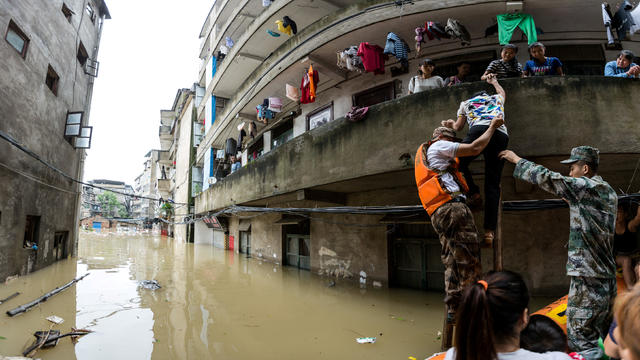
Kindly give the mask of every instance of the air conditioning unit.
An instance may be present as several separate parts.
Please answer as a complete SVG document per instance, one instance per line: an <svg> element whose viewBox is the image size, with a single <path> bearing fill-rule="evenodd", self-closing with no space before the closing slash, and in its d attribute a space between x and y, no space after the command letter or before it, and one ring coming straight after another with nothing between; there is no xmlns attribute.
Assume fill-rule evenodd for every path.
<svg viewBox="0 0 640 360"><path fill-rule="evenodd" d="M208 184L212 185L216 183L217 183L218 179L215 177L209 177L208 180Z"/></svg>

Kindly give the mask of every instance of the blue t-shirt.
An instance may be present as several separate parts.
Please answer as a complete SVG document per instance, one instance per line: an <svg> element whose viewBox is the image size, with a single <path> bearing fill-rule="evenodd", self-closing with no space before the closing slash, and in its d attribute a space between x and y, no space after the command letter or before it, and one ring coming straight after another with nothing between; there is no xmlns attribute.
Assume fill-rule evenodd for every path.
<svg viewBox="0 0 640 360"><path fill-rule="evenodd" d="M531 60L527 61L524 68L524 72L529 76L540 76L555 75L559 75L556 70L558 67L562 67L562 63L558 58L554 57L547 57L544 63L540 64L535 60Z"/></svg>

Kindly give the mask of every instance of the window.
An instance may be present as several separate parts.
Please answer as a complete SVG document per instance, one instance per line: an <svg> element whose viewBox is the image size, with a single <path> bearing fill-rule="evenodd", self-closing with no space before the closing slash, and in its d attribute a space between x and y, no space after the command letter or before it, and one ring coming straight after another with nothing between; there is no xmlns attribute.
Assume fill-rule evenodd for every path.
<svg viewBox="0 0 640 360"><path fill-rule="evenodd" d="M353 95L353 102L354 106L371 106L382 102L391 100L395 98L395 82L390 82L361 92Z"/></svg>
<svg viewBox="0 0 640 360"><path fill-rule="evenodd" d="M558 57L563 64L563 70L565 74L578 75L603 75L604 67L606 63L605 52L600 44L584 44L582 45L555 45L547 46L545 53L548 56Z"/></svg>
<svg viewBox="0 0 640 360"><path fill-rule="evenodd" d="M53 68L49 65L45 81L47 86L48 86L53 93L53 94L57 96L58 85L59 77L58 75Z"/></svg>
<svg viewBox="0 0 640 360"><path fill-rule="evenodd" d="M82 43L81 41L78 47L77 56L77 58L78 62L84 67L86 63L88 58L88 54L85 48Z"/></svg>
<svg viewBox="0 0 640 360"><path fill-rule="evenodd" d="M23 246L25 248L32 248L33 246L38 244L38 233L40 220L40 216L27 215L26 219L25 232Z"/></svg>
<svg viewBox="0 0 640 360"><path fill-rule="evenodd" d="M248 162L251 162L256 160L260 157L262 156L264 147L264 141L263 136L261 136L249 147L247 157Z"/></svg>
<svg viewBox="0 0 640 360"><path fill-rule="evenodd" d="M307 121L306 126L307 130L311 130L317 127L325 124L333 120L333 102L329 104L315 110L310 113L307 117Z"/></svg>
<svg viewBox="0 0 640 360"><path fill-rule="evenodd" d="M271 145L271 149L273 149L280 145L284 144L293 138L293 118L285 121L279 126L271 131L272 137Z"/></svg>
<svg viewBox="0 0 640 360"><path fill-rule="evenodd" d="M67 257L67 245L68 231L54 232L54 247L53 252L55 260L59 260Z"/></svg>
<svg viewBox="0 0 640 360"><path fill-rule="evenodd" d="M91 4L89 3L87 3L86 8L86 12L90 18L93 23L95 23L96 15L96 14Z"/></svg>
<svg viewBox="0 0 640 360"><path fill-rule="evenodd" d="M5 37L6 41L24 58L26 54L29 42L29 39L23 31L11 20L10 20L8 28Z"/></svg>
<svg viewBox="0 0 640 360"><path fill-rule="evenodd" d="M68 22L71 22L72 15L74 14L66 5L65 3L62 4L62 8L61 10Z"/></svg>

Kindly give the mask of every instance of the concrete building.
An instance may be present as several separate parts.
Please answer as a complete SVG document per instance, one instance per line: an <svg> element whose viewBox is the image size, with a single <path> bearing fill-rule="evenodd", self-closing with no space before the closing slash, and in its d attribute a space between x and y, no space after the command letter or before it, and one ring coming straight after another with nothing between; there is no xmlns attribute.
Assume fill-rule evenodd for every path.
<svg viewBox="0 0 640 360"><path fill-rule="evenodd" d="M71 177L82 179L84 149L89 147L92 128L88 126L93 84L98 72L97 56L104 20L111 18L104 0L90 0L18 1L0 0L0 25L4 39L0 44L0 111L2 115L0 130L38 155L45 161ZM0 255L0 282L10 275L25 274L43 267L76 252L81 187L1 139L0 144Z"/></svg>
<svg viewBox="0 0 640 360"><path fill-rule="evenodd" d="M96 215L98 214L108 216L108 214L105 214L98 200L98 196L110 190L115 196L119 203L126 212L127 217L133 217L134 210L133 203L134 203L133 198L127 195L134 195L134 190L132 186L120 181L101 179L87 181L87 183L100 187L96 188L88 185L83 185L82 190L82 203L80 219ZM118 213L115 215L119 216L122 214Z"/></svg>
<svg viewBox="0 0 640 360"><path fill-rule="evenodd" d="M150 221L156 217L159 204L157 200L150 199L159 199L158 182L158 175L162 170L158 168L161 151L157 150L151 150L145 155L144 170L135 180L135 195L146 197L136 199L133 206L138 219L143 220L146 228L153 227Z"/></svg>
<svg viewBox="0 0 640 360"><path fill-rule="evenodd" d="M203 169L203 192L196 197L196 213L204 217L233 205L274 208L316 208L338 206L389 206L420 205L413 172L413 158L418 147L444 119L454 118L460 102L480 90L492 91L490 84L476 82L406 96L407 86L419 63L427 57L435 60L437 76L454 76L457 63L464 60L471 64L471 79L478 80L490 61L499 57L500 49L497 33L489 31L498 14L517 11L532 15L536 26L543 31L537 38L547 46L547 55L561 58L566 76L501 80L507 93L506 118L510 134L510 147L522 156L562 172L568 172L557 161L567 157L572 147L586 143L601 149L600 174L616 189L639 190L640 178L629 184L640 152L640 131L636 118L640 103L633 100L639 93L637 80L602 77L605 62L617 58L618 51L607 45L607 35L602 22L601 2L593 1L483 1L476 0L391 2L387 1L296 0L275 2L265 9L255 2L216 1L203 25L199 93L203 93L196 118L205 124L205 135L196 152L196 166ZM323 275L363 280L368 284L438 290L444 287L439 241L425 213L416 218L399 215L240 213L218 219L222 227L201 220L195 224L195 240ZM504 267L524 274L533 294L565 294L568 284L565 274L568 213L566 209L503 213ZM363 42L384 46L387 32L395 32L410 45L408 73L391 69L400 65L394 57L386 61L385 74L350 72L336 66L336 52ZM238 138L238 126L256 119L256 106L271 96L283 99L282 111L241 144L243 168L232 174L219 176L218 170L229 163L229 140ZM414 29L431 20L446 24L448 18L458 19L470 32L471 44L463 46L458 39L427 40L419 53L415 50ZM286 99L285 85L297 87L310 64L320 75L316 101L304 104ZM551 198L550 194L513 179L511 166L506 166L503 176L503 201ZM272 37L265 30L277 31L273 23L286 15L297 22L297 35ZM368 117L358 124L345 121L344 115L355 105L370 106ZM517 29L510 41L519 48L518 59L521 64L528 60L526 36ZM631 35L632 41L623 40L620 46L639 53L638 35ZM482 159L471 166L479 185L484 179ZM228 36L234 43L224 58L216 55ZM490 270L492 262L492 251L483 251L483 269ZM476 224L482 224L482 213L476 216Z"/></svg>

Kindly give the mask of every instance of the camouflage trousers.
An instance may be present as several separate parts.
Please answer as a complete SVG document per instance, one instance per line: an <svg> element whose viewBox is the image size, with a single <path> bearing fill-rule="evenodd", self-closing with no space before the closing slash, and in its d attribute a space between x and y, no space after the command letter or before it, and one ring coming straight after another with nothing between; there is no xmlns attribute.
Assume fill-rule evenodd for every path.
<svg viewBox="0 0 640 360"><path fill-rule="evenodd" d="M435 230L438 234L442 248L441 258L445 268L445 302L449 313L456 313L464 288L478 280L481 275L480 248L477 231L472 214L466 204L459 202L448 202L439 207L431 216L431 221Z"/></svg>
<svg viewBox="0 0 640 360"><path fill-rule="evenodd" d="M571 276L571 280L567 306L567 336L570 349L580 353L586 359L600 359L604 353L599 346L598 342L599 338L605 339L612 320L612 304L617 292L616 278L600 278Z"/></svg>

